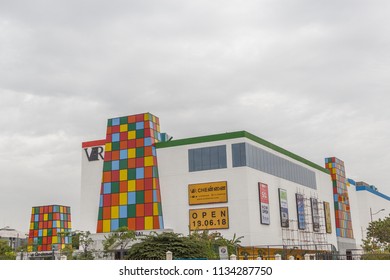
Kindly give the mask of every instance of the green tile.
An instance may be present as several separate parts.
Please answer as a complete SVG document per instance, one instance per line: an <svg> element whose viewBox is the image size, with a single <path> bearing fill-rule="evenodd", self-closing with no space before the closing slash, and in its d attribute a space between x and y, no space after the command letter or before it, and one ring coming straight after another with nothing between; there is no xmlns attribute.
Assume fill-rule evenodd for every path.
<svg viewBox="0 0 390 280"><path fill-rule="evenodd" d="M120 142L112 142L112 151L120 150Z"/></svg>
<svg viewBox="0 0 390 280"><path fill-rule="evenodd" d="M127 169L128 165L128 163L127 159L123 159L125 160L120 160L119 165L119 169L124 170L122 169Z"/></svg>
<svg viewBox="0 0 390 280"><path fill-rule="evenodd" d="M135 123L131 123L129 124L128 125L128 131L132 131L136 130L136 124Z"/></svg>
<svg viewBox="0 0 390 280"><path fill-rule="evenodd" d="M119 193L119 182L112 182L111 185L111 193Z"/></svg>
<svg viewBox="0 0 390 280"><path fill-rule="evenodd" d="M112 166L111 161L106 161L105 163L104 161L103 167L103 171L111 171L111 164Z"/></svg>
<svg viewBox="0 0 390 280"><path fill-rule="evenodd" d="M127 209L128 217L131 218L136 217L136 205L134 204L130 204Z"/></svg>
<svg viewBox="0 0 390 280"><path fill-rule="evenodd" d="M142 148L136 148L136 156L137 158L142 157L144 157L144 148L140 147Z"/></svg>
<svg viewBox="0 0 390 280"><path fill-rule="evenodd" d="M144 138L144 130L142 129L140 130L136 130L136 137L137 139Z"/></svg>
<svg viewBox="0 0 390 280"><path fill-rule="evenodd" d="M144 203L144 191L136 191L136 202L137 204L141 203L140 204Z"/></svg>
<svg viewBox="0 0 390 280"><path fill-rule="evenodd" d="M130 168L132 169L128 169L128 180L135 180L136 178L136 169L134 168Z"/></svg>
<svg viewBox="0 0 390 280"><path fill-rule="evenodd" d="M120 124L127 124L128 122L128 117L121 117L120 120Z"/></svg>

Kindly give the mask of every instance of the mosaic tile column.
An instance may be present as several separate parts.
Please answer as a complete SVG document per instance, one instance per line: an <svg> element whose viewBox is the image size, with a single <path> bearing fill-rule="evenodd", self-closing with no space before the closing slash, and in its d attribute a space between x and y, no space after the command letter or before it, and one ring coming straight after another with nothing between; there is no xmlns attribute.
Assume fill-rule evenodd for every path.
<svg viewBox="0 0 390 280"><path fill-rule="evenodd" d="M163 222L157 164L156 149L154 144L160 141L160 131L158 118L149 113L145 113L131 116L109 119L108 122L100 199L97 228L98 233L112 232L120 227L126 226L131 230L150 230L163 228Z"/></svg>
<svg viewBox="0 0 390 280"><path fill-rule="evenodd" d="M332 180L333 186L334 203L335 209L336 232L337 236L342 237L349 238L353 238L352 221L351 217L349 199L347 186L347 182L345 174L344 162L335 157L325 158L325 166L330 172Z"/></svg>
<svg viewBox="0 0 390 280"><path fill-rule="evenodd" d="M45 251L49 251L62 249L71 244L71 237L66 234L71 232L71 216L70 207L57 205L49 205L47 206L40 206L32 208L28 241L28 252Z"/></svg>

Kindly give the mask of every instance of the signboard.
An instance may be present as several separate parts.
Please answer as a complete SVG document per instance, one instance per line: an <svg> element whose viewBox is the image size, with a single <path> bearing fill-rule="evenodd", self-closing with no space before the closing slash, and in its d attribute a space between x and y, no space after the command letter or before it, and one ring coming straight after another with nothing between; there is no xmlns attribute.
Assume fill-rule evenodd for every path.
<svg viewBox="0 0 390 280"><path fill-rule="evenodd" d="M268 184L258 183L259 192L260 210L260 220L261 224L265 224L269 226L270 222L269 203Z"/></svg>
<svg viewBox="0 0 390 280"><path fill-rule="evenodd" d="M225 229L229 228L228 207L221 207L217 208L213 208L195 209L190 209L189 214L189 220L190 230L197 230L220 229Z"/></svg>
<svg viewBox="0 0 390 280"><path fill-rule="evenodd" d="M226 246L219 246L219 254L220 260L228 260L229 258L228 251L228 247Z"/></svg>
<svg viewBox="0 0 390 280"><path fill-rule="evenodd" d="M311 206L312 212L313 230L315 232L319 232L320 230L319 218L318 201L316 198L311 198Z"/></svg>
<svg viewBox="0 0 390 280"><path fill-rule="evenodd" d="M283 189L279 188L279 195L280 213L281 223L281 227L289 227L289 221L288 208L287 195L287 191Z"/></svg>
<svg viewBox="0 0 390 280"><path fill-rule="evenodd" d="M327 202L323 202L324 208L325 219L326 231L328 233L332 233L331 216L330 208L330 204Z"/></svg>
<svg viewBox="0 0 390 280"><path fill-rule="evenodd" d="M305 217L305 209L304 200L304 196L301 194L296 193L296 203L297 209L298 225L298 229L303 230L306 228Z"/></svg>
<svg viewBox="0 0 390 280"><path fill-rule="evenodd" d="M196 205L214 203L224 203L228 201L227 194L227 184L226 180L221 182L215 182L196 184L192 184L188 185L188 189L189 205Z"/></svg>

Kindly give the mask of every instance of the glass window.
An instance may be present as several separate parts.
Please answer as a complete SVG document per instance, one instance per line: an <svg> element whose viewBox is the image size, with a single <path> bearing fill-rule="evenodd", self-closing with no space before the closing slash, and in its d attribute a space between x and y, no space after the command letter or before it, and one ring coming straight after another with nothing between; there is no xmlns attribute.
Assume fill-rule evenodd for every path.
<svg viewBox="0 0 390 280"><path fill-rule="evenodd" d="M311 188L316 189L316 183L315 172L312 171L302 166L285 159L267 151L249 144L247 143L238 143L236 144L232 144L232 159L233 167L247 166L260 171L297 183Z"/></svg>
<svg viewBox="0 0 390 280"><path fill-rule="evenodd" d="M227 167L226 150L226 145L220 146L208 147L193 149L188 149L189 169L190 172L206 170L219 169Z"/></svg>

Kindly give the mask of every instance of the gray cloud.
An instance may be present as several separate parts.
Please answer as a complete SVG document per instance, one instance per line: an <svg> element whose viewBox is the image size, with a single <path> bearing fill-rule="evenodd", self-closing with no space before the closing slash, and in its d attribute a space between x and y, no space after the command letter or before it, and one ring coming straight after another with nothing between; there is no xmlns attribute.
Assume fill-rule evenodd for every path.
<svg viewBox="0 0 390 280"><path fill-rule="evenodd" d="M82 141L105 138L106 118L148 111L160 117L161 128L177 138L240 130L246 130L322 165L324 157L336 155L345 161L348 175L357 180L365 180L390 195L385 176L390 161L387 144L390 135L388 102L390 57L388 53L390 38L388 13L390 4L386 1L244 1L3 1L0 5L0 154L0 166L2 173L0 206L9 214L0 214L0 223L26 230L31 206L48 203L64 203L73 207L77 226L80 179L80 146Z"/></svg>

